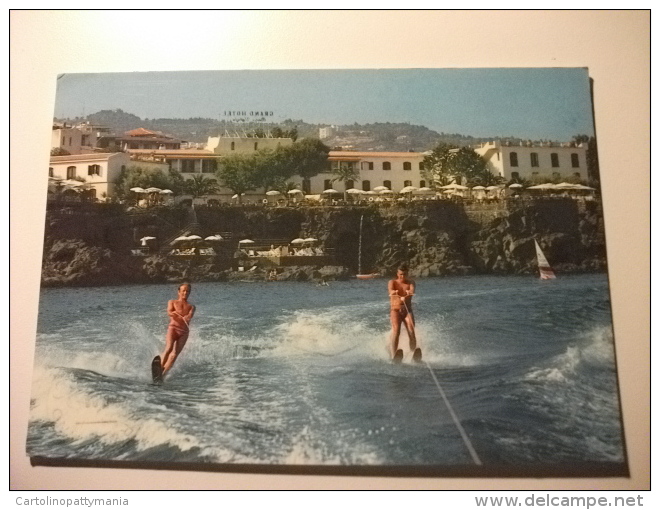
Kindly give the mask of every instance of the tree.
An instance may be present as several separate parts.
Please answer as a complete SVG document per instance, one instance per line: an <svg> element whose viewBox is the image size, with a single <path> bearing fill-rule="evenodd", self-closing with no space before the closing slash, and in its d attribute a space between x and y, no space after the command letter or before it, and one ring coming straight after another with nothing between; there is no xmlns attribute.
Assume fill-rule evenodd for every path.
<svg viewBox="0 0 660 510"><path fill-rule="evenodd" d="M214 194L218 192L219 188L216 181L201 174L197 174L185 182L185 191L194 198L202 197Z"/></svg>
<svg viewBox="0 0 660 510"><path fill-rule="evenodd" d="M216 175L223 186L228 188L238 195L238 199L240 204L242 194L248 191L254 190L258 185L258 172L260 167L257 158L260 156L256 154L233 154L219 160Z"/></svg>
<svg viewBox="0 0 660 510"><path fill-rule="evenodd" d="M54 147L56 148L52 148L50 152L50 156L65 156L70 155L70 152L60 147Z"/></svg>
<svg viewBox="0 0 660 510"><path fill-rule="evenodd" d="M143 167L139 165L131 165L121 172L115 184L115 194L121 199L125 199L131 196L130 188L139 187L146 189L153 186L162 189L169 189L176 194L180 193L183 189L183 178L180 173L175 170L170 169L167 173L158 168Z"/></svg>
<svg viewBox="0 0 660 510"><path fill-rule="evenodd" d="M289 168L290 176L297 175L303 178L310 178L328 169L328 154L331 150L317 138L304 138L287 147L281 147L282 151L283 163Z"/></svg>
<svg viewBox="0 0 660 510"><path fill-rule="evenodd" d="M346 162L340 162L332 171L333 175L332 182L341 181L339 182L344 182L352 180L359 180L359 174L352 163ZM344 199L347 200L347 194L344 190Z"/></svg>
<svg viewBox="0 0 660 510"><path fill-rule="evenodd" d="M422 172L425 178L441 186L448 184L459 178L463 178L464 184L473 185L477 184L484 185L494 184L497 179L488 169L485 160L470 147L460 147L440 142L433 150L430 155L425 156L422 162Z"/></svg>
<svg viewBox="0 0 660 510"><path fill-rule="evenodd" d="M597 141L595 137L590 137L587 135L582 134L572 137L576 144L584 143L585 142L589 144L586 153L587 165L588 181L590 185L599 189L600 187L600 175L598 154L597 147Z"/></svg>

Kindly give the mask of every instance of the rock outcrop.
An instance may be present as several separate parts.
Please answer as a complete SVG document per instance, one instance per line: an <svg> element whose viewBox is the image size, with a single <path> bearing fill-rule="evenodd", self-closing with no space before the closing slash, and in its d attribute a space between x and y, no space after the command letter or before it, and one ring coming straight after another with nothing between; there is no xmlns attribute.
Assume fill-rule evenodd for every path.
<svg viewBox="0 0 660 510"><path fill-rule="evenodd" d="M569 199L510 201L506 205L469 207L447 201L389 206L306 207L276 208L248 207L196 207L196 228L202 236L220 232L231 233L223 248L218 246L216 257L168 257L166 248L146 257L130 256L142 237L149 235L163 240L175 235L187 225L190 212L183 209L159 210L139 214L86 206L85 210L48 210L42 272L42 285L97 285L151 282L257 280L318 281L348 278L359 271L391 274L401 262L407 262L416 277L475 274L525 274L536 272L534 240L539 242L556 272L601 271L607 268L602 213L599 202L580 202ZM265 263L250 271L238 271L233 255L239 239L291 240L298 237L318 239L319 246L333 255L334 265L279 267L276 276L271 275L272 267Z"/></svg>

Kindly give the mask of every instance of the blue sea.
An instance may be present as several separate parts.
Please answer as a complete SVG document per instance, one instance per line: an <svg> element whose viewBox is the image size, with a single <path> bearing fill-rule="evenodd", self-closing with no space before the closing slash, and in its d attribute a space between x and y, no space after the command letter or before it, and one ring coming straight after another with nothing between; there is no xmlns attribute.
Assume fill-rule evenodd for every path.
<svg viewBox="0 0 660 510"><path fill-rule="evenodd" d="M167 323L166 302L176 297L176 285L167 284L41 290L27 450L32 458L212 465L363 466L516 466L567 466L583 462L625 465L607 276L603 274L561 276L550 282L530 276L500 277L482 276L418 279L414 305L417 335L425 356L422 364L411 362L404 330L401 343L407 351L402 365L394 365L388 361L389 308L386 279L334 282L327 286L298 282L194 283L189 300L197 307L188 344L162 386L151 384L150 360L163 349Z"/></svg>

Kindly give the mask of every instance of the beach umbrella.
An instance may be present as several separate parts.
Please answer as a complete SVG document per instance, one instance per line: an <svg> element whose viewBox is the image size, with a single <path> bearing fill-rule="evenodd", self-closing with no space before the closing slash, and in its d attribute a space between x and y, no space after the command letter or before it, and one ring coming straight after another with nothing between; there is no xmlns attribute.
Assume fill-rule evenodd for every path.
<svg viewBox="0 0 660 510"><path fill-rule="evenodd" d="M139 187L133 187L135 188L130 188L130 191L137 193L144 193L146 192L143 188Z"/></svg>
<svg viewBox="0 0 660 510"><path fill-rule="evenodd" d="M173 191L168 189L165 189L160 191L161 194L173 194Z"/></svg>
<svg viewBox="0 0 660 510"><path fill-rule="evenodd" d="M205 238L206 241L219 241L223 240L222 236L221 236L218 234L214 235L212 235Z"/></svg>
<svg viewBox="0 0 660 510"><path fill-rule="evenodd" d="M536 186L531 186L527 189L537 190L542 190L555 189L555 185L551 183L544 183L546 184L534 185Z"/></svg>
<svg viewBox="0 0 660 510"><path fill-rule="evenodd" d="M281 195L281 192L280 192L276 190L269 190L271 191L267 191L266 194L268 196L274 196Z"/></svg>
<svg viewBox="0 0 660 510"><path fill-rule="evenodd" d="M362 190L354 188L351 188L345 191L350 194L362 194L365 192Z"/></svg>
<svg viewBox="0 0 660 510"><path fill-rule="evenodd" d="M378 186L374 188L373 191L377 192L386 191L384 190L390 191L388 190L390 189L385 186Z"/></svg>
<svg viewBox="0 0 660 510"><path fill-rule="evenodd" d="M483 190L487 189L483 186L482 186L478 185L480 186L475 186L471 189L474 190Z"/></svg>
<svg viewBox="0 0 660 510"><path fill-rule="evenodd" d="M287 194L291 195L298 194L303 194L303 192L301 190L297 189L293 189L288 191L287 190Z"/></svg>
<svg viewBox="0 0 660 510"><path fill-rule="evenodd" d="M195 240L195 241L202 240L202 237L198 235L190 235L192 236L188 236L188 240L192 241Z"/></svg>
<svg viewBox="0 0 660 510"><path fill-rule="evenodd" d="M441 189L450 190L466 190L469 188L456 183L452 183L448 185L446 185L441 187Z"/></svg>
<svg viewBox="0 0 660 510"><path fill-rule="evenodd" d="M584 190L595 190L595 188L579 184L577 184L576 186L575 184L575 189Z"/></svg>
<svg viewBox="0 0 660 510"><path fill-rule="evenodd" d="M377 194L376 191L371 190L369 191L365 191L364 194L367 195L375 195Z"/></svg>
<svg viewBox="0 0 660 510"><path fill-rule="evenodd" d="M400 193L410 193L415 191L419 188L417 188L413 186L406 186L400 190Z"/></svg>
<svg viewBox="0 0 660 510"><path fill-rule="evenodd" d="M252 244L255 242L252 240L248 239L244 239L239 241L239 244Z"/></svg>
<svg viewBox="0 0 660 510"><path fill-rule="evenodd" d="M311 238L308 238L304 239L304 242L307 243L312 243L318 241L317 239L313 238L309 237Z"/></svg>
<svg viewBox="0 0 660 510"><path fill-rule="evenodd" d="M334 189L330 188L323 191L322 194L340 194L342 193Z"/></svg>
<svg viewBox="0 0 660 510"><path fill-rule="evenodd" d="M142 238L141 237L140 241L146 241L156 239L156 237L150 236L146 236Z"/></svg>
<svg viewBox="0 0 660 510"><path fill-rule="evenodd" d="M151 187L144 190L146 193L158 193L162 190L160 188L152 187Z"/></svg>
<svg viewBox="0 0 660 510"><path fill-rule="evenodd" d="M523 185L518 183L514 183L510 185L509 184L509 188L522 188L523 186Z"/></svg>
<svg viewBox="0 0 660 510"><path fill-rule="evenodd" d="M392 191L388 189L384 189L384 190L379 191L379 194L383 194L383 195L387 194L391 194L393 193Z"/></svg>
<svg viewBox="0 0 660 510"><path fill-rule="evenodd" d="M305 243L305 240L301 238L295 238L297 239L292 240L290 244L301 244Z"/></svg>
<svg viewBox="0 0 660 510"><path fill-rule="evenodd" d="M562 182L562 183L555 185L555 189L577 189L576 187L577 185L565 182Z"/></svg>
<svg viewBox="0 0 660 510"><path fill-rule="evenodd" d="M174 241L172 243L182 242L187 241L189 241L189 238L186 236L181 236L174 239Z"/></svg>
<svg viewBox="0 0 660 510"><path fill-rule="evenodd" d="M489 191L496 190L494 189L499 189L499 187L497 186L492 185L485 188L485 189Z"/></svg>

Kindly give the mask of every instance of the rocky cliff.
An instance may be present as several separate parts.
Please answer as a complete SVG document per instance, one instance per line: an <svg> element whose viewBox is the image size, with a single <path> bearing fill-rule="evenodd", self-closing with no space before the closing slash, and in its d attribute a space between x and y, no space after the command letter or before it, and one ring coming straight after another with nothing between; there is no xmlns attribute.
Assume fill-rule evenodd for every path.
<svg viewBox="0 0 660 510"><path fill-rule="evenodd" d="M42 276L42 285L95 285L178 281L185 279L196 281L252 280L265 278L271 268L261 267L250 273L231 271L236 266L233 256L239 238L289 240L299 237L315 237L324 249L333 253L335 265L279 268L276 278L294 280L347 278L359 271L391 274L399 263L407 261L414 277L470 274L530 274L536 272L534 238L538 241L556 272L600 271L606 268L606 259L601 208L599 202L580 202L569 199L544 200L512 201L496 205L468 206L448 201L413 203L394 206L302 207L263 208L259 207L197 207L191 223L191 211L181 208L126 212L119 207L90 204L50 206L47 213ZM216 248L217 257L190 257L183 260L165 255L169 246L165 242L187 229L203 236L223 232L229 239ZM166 245L153 247L151 256L141 257L130 254L143 236L153 236Z"/></svg>

